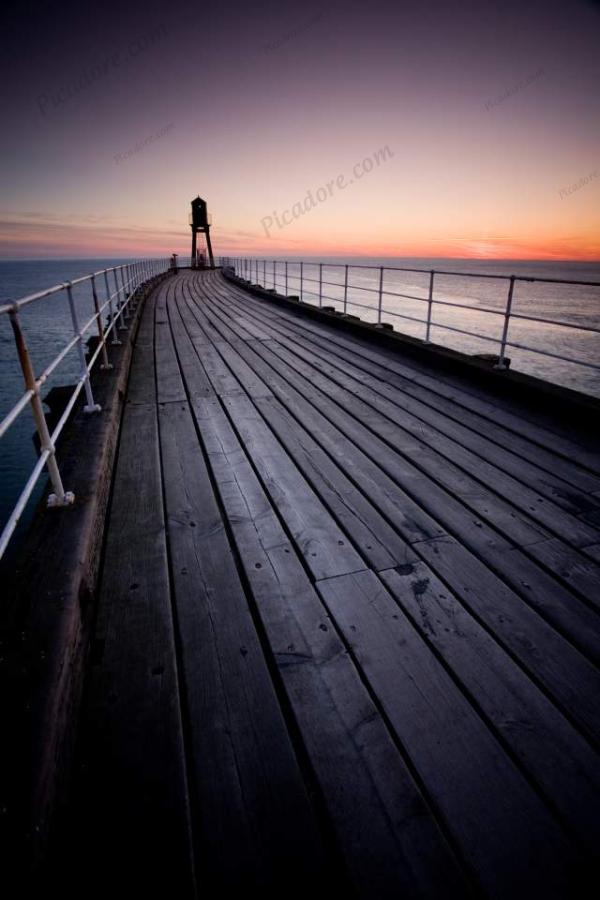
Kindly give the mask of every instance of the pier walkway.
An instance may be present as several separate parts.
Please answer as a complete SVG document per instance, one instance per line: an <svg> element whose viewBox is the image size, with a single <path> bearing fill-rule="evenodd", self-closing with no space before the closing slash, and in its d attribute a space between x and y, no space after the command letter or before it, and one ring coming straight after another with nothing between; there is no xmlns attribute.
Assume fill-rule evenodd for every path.
<svg viewBox="0 0 600 900"><path fill-rule="evenodd" d="M85 877L85 896L238 897L256 891L263 897L575 897L598 847L599 772L595 748L599 734L600 455L587 438L477 385L250 294L218 273L186 270L164 281L146 301L134 351L116 465L70 822L64 850L73 878Z"/></svg>

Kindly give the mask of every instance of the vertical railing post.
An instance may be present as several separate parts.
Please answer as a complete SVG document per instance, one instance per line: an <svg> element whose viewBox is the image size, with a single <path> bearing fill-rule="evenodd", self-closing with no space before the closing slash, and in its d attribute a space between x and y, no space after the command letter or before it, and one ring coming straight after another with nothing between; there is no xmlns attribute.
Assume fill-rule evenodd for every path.
<svg viewBox="0 0 600 900"><path fill-rule="evenodd" d="M299 296L300 301L302 301L303 291L303 261L301 261L300 264L300 288L299 292L300 298Z"/></svg>
<svg viewBox="0 0 600 900"><path fill-rule="evenodd" d="M124 318L128 323L131 316L131 303L130 305L131 293L129 287L128 281L126 281L126 271L125 273L126 265L119 266L119 273L123 290L124 314Z"/></svg>
<svg viewBox="0 0 600 900"><path fill-rule="evenodd" d="M344 314L348 313L347 312L347 304L348 282L348 271L349 267L346 263L345 268L344 290L343 307Z"/></svg>
<svg viewBox="0 0 600 900"><path fill-rule="evenodd" d="M323 306L322 305L322 272L323 264L319 262L319 307Z"/></svg>
<svg viewBox="0 0 600 900"><path fill-rule="evenodd" d="M100 309L95 280L95 275L91 275L91 282L93 301L96 315L98 334L102 349L101 353L102 357L102 362L100 368L103 370L109 370L113 368L112 364L109 363L107 352L105 336Z"/></svg>
<svg viewBox="0 0 600 900"><path fill-rule="evenodd" d="M127 326L124 322L123 315L122 301L118 299L121 289L119 286L117 275L117 271L116 267L113 271L113 275L115 283L116 293L116 298L117 320L121 323L117 326L119 330L126 330Z"/></svg>
<svg viewBox="0 0 600 900"><path fill-rule="evenodd" d="M430 336L432 320L433 293L434 285L434 279L435 271L431 269L430 274L428 296L428 305L426 329L425 343L430 343Z"/></svg>
<svg viewBox="0 0 600 900"><path fill-rule="evenodd" d="M109 311L112 335L112 345L119 345L122 343L118 340L117 331L117 324L113 305L113 301L109 285L108 277L108 273L105 269L104 275L106 294L109 306Z"/></svg>
<svg viewBox="0 0 600 900"><path fill-rule="evenodd" d="M21 329L18 317L18 309L9 310L9 315L15 339L16 347L24 378L26 390L32 392L30 403L36 428L40 441L41 452L48 452L46 464L53 491L48 498L47 503L48 507L58 507L72 504L75 498L72 492L65 491L56 459L55 450L44 413L40 393L24 336Z"/></svg>
<svg viewBox="0 0 600 900"><path fill-rule="evenodd" d="M276 289L276 262L277 261L273 260L273 287L275 291Z"/></svg>
<svg viewBox="0 0 600 900"><path fill-rule="evenodd" d="M286 259L285 264L285 295L287 298L288 294L288 262Z"/></svg>
<svg viewBox="0 0 600 900"><path fill-rule="evenodd" d="M511 274L510 279L507 300L504 317L503 329L500 344L501 344L499 358L494 368L504 370L508 368L506 361L506 347L508 336L514 289L515 276Z"/></svg>
<svg viewBox="0 0 600 900"><path fill-rule="evenodd" d="M83 334L80 327L74 301L72 286L70 282L66 282L66 288L74 332L78 339L77 344L81 370L81 377L83 381L87 402L83 409L85 413L101 412L101 406L95 403L91 386L90 378L85 357L85 351L83 345Z"/></svg>
<svg viewBox="0 0 600 900"><path fill-rule="evenodd" d="M264 259L263 262L263 285L262 283L263 288L266 288L266 259Z"/></svg>
<svg viewBox="0 0 600 900"><path fill-rule="evenodd" d="M123 273L122 266L118 266L116 271L120 283L121 301L121 307L123 311L122 318L124 323L128 326L128 313L126 299L127 301L127 296L124 278Z"/></svg>
<svg viewBox="0 0 600 900"><path fill-rule="evenodd" d="M133 283L131 268L130 264L126 264L126 271L127 281L129 293L131 300L131 311L132 315L135 310L133 301L135 292L135 287Z"/></svg>
<svg viewBox="0 0 600 900"><path fill-rule="evenodd" d="M378 324L382 325L381 324L382 318L382 307L383 287L384 267L380 266L379 278L378 295Z"/></svg>

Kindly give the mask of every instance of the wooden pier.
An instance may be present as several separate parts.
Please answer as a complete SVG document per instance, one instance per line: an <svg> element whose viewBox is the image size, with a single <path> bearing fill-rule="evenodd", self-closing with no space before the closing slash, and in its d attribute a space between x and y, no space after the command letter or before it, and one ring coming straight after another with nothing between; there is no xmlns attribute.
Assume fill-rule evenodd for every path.
<svg viewBox="0 0 600 900"><path fill-rule="evenodd" d="M578 897L593 870L599 835L599 739L600 453L587 434L511 397L302 314L298 309L254 296L216 271L183 271L165 280L146 301L137 336L121 428L71 802L48 876L68 896L236 897L255 892L262 897Z"/></svg>

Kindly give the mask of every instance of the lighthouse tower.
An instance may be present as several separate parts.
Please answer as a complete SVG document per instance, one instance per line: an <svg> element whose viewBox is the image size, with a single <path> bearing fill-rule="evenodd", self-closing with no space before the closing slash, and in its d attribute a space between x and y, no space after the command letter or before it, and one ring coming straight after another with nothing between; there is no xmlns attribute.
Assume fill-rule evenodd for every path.
<svg viewBox="0 0 600 900"><path fill-rule="evenodd" d="M192 240L191 263L192 267L196 268L198 264L197 237L197 233L205 233L210 267L214 267L214 260L210 236L211 217L208 214L206 201L198 196L190 202L192 210L189 219L189 223L192 230Z"/></svg>

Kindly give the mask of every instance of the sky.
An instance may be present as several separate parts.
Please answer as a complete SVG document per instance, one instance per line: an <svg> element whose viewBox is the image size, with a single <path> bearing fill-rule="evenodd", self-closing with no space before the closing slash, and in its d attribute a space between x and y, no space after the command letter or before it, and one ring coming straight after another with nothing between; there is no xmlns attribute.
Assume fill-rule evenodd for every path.
<svg viewBox="0 0 600 900"><path fill-rule="evenodd" d="M104 257L190 253L189 203L198 194L206 199L213 218L212 240L216 255L304 256L311 255L600 260L600 4L591 0L471 0L289 2L137 2L72 3L53 0L23 0L6 6L2 14L2 155L0 205L0 254L1 258Z"/></svg>

